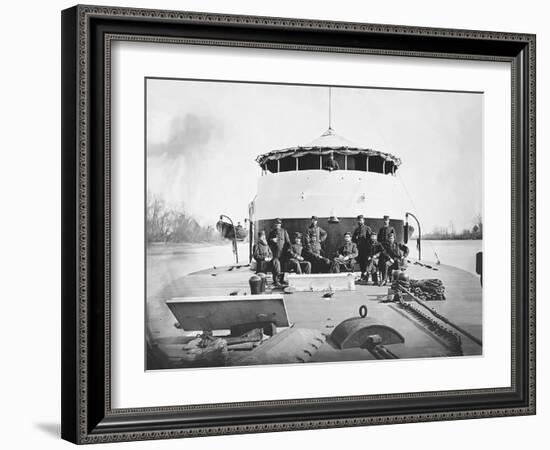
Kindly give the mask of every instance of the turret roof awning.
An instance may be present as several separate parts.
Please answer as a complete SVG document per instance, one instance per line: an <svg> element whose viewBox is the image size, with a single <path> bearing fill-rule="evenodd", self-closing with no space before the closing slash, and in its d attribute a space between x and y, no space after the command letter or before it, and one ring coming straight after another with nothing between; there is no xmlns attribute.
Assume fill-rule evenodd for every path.
<svg viewBox="0 0 550 450"><path fill-rule="evenodd" d="M323 134L305 146L306 147L331 147L340 148L347 147L355 148L359 147L347 139L336 133L333 129L329 127Z"/></svg>
<svg viewBox="0 0 550 450"><path fill-rule="evenodd" d="M256 160L262 167L268 160L277 160L289 156L297 158L309 154L329 154L332 152L345 155L356 155L361 154L367 156L378 156L388 161L392 161L398 167L401 163L400 158L388 153L381 152L373 149L364 148L357 145L336 133L330 128L316 139L305 145L274 150L258 156Z"/></svg>

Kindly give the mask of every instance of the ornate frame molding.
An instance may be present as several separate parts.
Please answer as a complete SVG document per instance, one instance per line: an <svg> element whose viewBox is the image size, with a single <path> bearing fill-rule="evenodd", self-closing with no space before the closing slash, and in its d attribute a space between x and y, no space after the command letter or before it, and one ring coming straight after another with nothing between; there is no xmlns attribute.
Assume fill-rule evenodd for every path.
<svg viewBox="0 0 550 450"><path fill-rule="evenodd" d="M63 12L64 41L67 47L63 50L64 96L63 156L68 167L63 168L63 188L72 190L63 197L64 210L63 221L68 234L64 234L63 269L63 318L73 321L63 327L63 377L72 381L63 391L63 437L77 443L90 443L323 428L535 414L535 67L535 35L523 34L295 19L91 6L77 6ZM342 397L175 407L112 410L110 399L110 88L111 44L116 40L203 45L236 46L275 49L393 55L400 56L506 61L512 63L512 134L513 176L512 192L520 199L512 207L512 274L512 301L525 303L525 330L516 330L518 318L513 307L512 384L510 388L350 397ZM461 42L470 41L472 49L482 41L499 43L511 54L484 54L465 51L447 53L442 51L291 43L276 43L257 40L154 36L138 33L105 32L100 35L103 48L102 63L105 70L102 101L104 106L102 180L92 177L95 169L91 164L92 115L92 95L98 95L91 80L97 73L97 44L93 43L92 21L122 19L122 24L129 20L145 24L154 22L174 26L243 27L251 34L258 30L277 32L317 30L339 34L354 33L377 36L380 42L387 37L399 38L406 42L410 38L456 39ZM487 395L517 392L519 376L525 376L527 398L505 407L493 406L478 408L403 414L366 415L230 425L157 427L147 421L153 413L157 424L161 416L166 420L170 414L227 407L278 407L314 404L323 405L350 400L411 400L430 397ZM97 229L97 220L103 220L103 258L104 280L102 294L105 302L102 326L91 320L93 280L91 269L97 262L97 257L91 257L91 234ZM97 406L92 407L89 396L96 393L89 376L89 367L97 361L90 359L90 346L98 343L97 336L91 339L92 328L103 332L104 366L103 411ZM517 352L516 332L524 333L527 351L520 362L524 373L516 374ZM98 199L93 187L101 182L103 217L95 217L90 198ZM135 423L121 426L119 421L131 417L135 418ZM527 298L518 299L516 293L523 288ZM527 191L518 180L522 175ZM69 346L65 340L75 340ZM522 254L515 254L519 247Z"/></svg>

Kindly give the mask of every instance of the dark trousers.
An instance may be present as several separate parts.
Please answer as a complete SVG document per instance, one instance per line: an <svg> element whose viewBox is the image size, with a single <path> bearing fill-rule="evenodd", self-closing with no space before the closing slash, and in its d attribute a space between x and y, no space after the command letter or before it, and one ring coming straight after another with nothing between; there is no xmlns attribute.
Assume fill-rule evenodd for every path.
<svg viewBox="0 0 550 450"><path fill-rule="evenodd" d="M290 258L292 259L289 259L287 265L288 263L289 270L294 270L298 274L303 274L301 273L310 274L311 272L311 262L303 260L301 261L294 258Z"/></svg>
<svg viewBox="0 0 550 450"><path fill-rule="evenodd" d="M368 282L368 276L372 276L372 280L374 284L378 283L379 262L378 258L368 257L370 258L367 258L366 264L365 275Z"/></svg>
<svg viewBox="0 0 550 450"><path fill-rule="evenodd" d="M279 259L275 258L270 261L257 261L257 264L256 273L262 272L266 274L269 270L272 274L273 282L277 282L279 276L281 272L281 265Z"/></svg>
<svg viewBox="0 0 550 450"><path fill-rule="evenodd" d="M368 254L368 247L367 247L363 245L362 246L358 246L358 255L357 262L359 263L361 274L365 273L367 269L368 259L367 252Z"/></svg>
<svg viewBox="0 0 550 450"><path fill-rule="evenodd" d="M333 260L331 264L331 268L330 268L332 273L339 273L342 271L349 272L353 271L353 268L355 264L355 259L350 259L344 262L339 261L337 259Z"/></svg>
<svg viewBox="0 0 550 450"><path fill-rule="evenodd" d="M308 253L305 257L311 264L312 273L325 273L329 271L331 263L329 259L322 256L311 253Z"/></svg>

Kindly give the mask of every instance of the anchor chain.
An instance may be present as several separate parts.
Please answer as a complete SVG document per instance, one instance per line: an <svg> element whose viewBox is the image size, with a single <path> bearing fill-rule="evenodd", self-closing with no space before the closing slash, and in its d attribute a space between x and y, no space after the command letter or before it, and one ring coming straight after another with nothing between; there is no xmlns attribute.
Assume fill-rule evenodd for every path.
<svg viewBox="0 0 550 450"><path fill-rule="evenodd" d="M399 307L415 317L415 319L427 328L432 333L442 339L442 340L451 353L451 356L462 356L463 354L461 336L442 324L441 322L429 316L412 304L399 299L397 303Z"/></svg>

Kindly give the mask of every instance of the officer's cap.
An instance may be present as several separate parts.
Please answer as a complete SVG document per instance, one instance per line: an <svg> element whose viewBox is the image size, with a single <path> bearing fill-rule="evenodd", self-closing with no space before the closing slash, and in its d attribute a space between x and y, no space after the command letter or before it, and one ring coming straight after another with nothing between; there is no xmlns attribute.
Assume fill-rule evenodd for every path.
<svg viewBox="0 0 550 450"><path fill-rule="evenodd" d="M275 223L278 224L282 224L282 219L278 218L276 220L275 218Z"/></svg>
<svg viewBox="0 0 550 450"><path fill-rule="evenodd" d="M318 220L318 217L314 215L311 217L311 220Z"/></svg>
<svg viewBox="0 0 550 450"><path fill-rule="evenodd" d="M363 219L364 219L364 215L361 214L357 216L357 218L358 220Z"/></svg>
<svg viewBox="0 0 550 450"><path fill-rule="evenodd" d="M391 218L387 215L384 215L383 218L385 220L387 220Z"/></svg>

